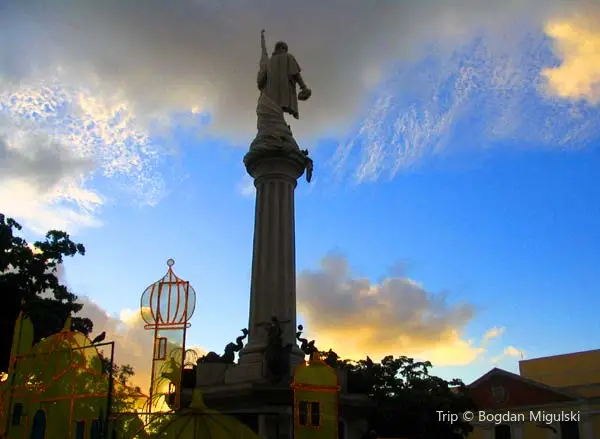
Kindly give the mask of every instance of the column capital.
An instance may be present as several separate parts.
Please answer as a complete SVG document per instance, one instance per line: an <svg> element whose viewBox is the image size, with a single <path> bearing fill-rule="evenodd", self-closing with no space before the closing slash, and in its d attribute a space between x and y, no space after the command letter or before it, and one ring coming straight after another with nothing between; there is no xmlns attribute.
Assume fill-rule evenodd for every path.
<svg viewBox="0 0 600 439"><path fill-rule="evenodd" d="M244 156L244 164L248 173L256 180L269 175L279 175L297 180L302 175L309 164L310 160L306 151L302 151L298 148L283 147L277 148L267 148L251 147L250 151Z"/></svg>

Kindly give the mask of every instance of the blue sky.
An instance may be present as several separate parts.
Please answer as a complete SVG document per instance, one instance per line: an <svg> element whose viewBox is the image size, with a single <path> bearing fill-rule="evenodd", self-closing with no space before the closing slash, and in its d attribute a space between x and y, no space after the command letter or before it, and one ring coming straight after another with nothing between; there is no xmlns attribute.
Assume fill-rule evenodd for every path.
<svg viewBox="0 0 600 439"><path fill-rule="evenodd" d="M431 163L386 182L358 186L340 185L336 188L316 185L309 194L305 181L299 184L297 203L297 246L299 270L317 268L320 257L330 252L343 253L357 274L375 282L398 262L405 262L408 276L423 282L428 292L449 291L449 301L465 301L475 305L475 317L466 327L465 336L479 339L490 327L506 327L506 333L490 346L490 354L497 357L508 344L523 350L527 358L597 348L590 336L600 328L595 313L600 282L595 265L600 256L600 212L593 201L600 195L597 179L600 157L597 149L575 152L544 150L504 150L500 144L494 150L469 156L470 164L452 167ZM218 350L235 337L247 318L254 198L242 196L234 189L242 170L240 150L217 154L201 145L190 146L183 169L191 173L209 159L215 168L200 172L181 183L156 207L119 206L105 209L103 228L84 231L75 236L87 246L88 254L67 264L68 281L76 291L88 296L112 313L137 306L144 288L164 274L166 257L174 257L176 274L191 281L199 296L189 340L206 348ZM442 368L437 373L472 378L492 366L483 360L471 366ZM508 358L501 365L514 370L518 358ZM328 172L319 166L319 174Z"/></svg>
<svg viewBox="0 0 600 439"><path fill-rule="evenodd" d="M519 359L597 348L592 337L600 328L595 312L599 304L600 214L597 178L600 162L598 117L600 36L594 35L596 11L585 1L570 3L573 10L537 11L524 26L525 9L500 9L502 22L520 27L495 29L485 6L469 15L466 0L446 10L433 1L402 10L403 15L431 19L431 36L409 26L393 26L374 12L365 21L382 25L371 39L344 29L357 54L342 50L342 39L325 40L323 52L306 30L288 29L314 97L300 109L301 119L291 127L315 159L315 179L308 185L302 178L296 191L297 262L300 320L322 349L331 347L350 357L408 355L434 361L438 375L471 381L496 365L516 372ZM221 351L247 324L254 202L241 160L253 136L256 92L252 84L257 61L244 50L228 64L223 53L238 50L223 28L211 29L226 40L214 49L186 45L186 29L202 41L203 31L187 19L159 9L148 12L148 22L110 22L113 32L90 24L89 36L74 44L70 27L35 26L35 10L13 3L11 30L21 36L19 45L35 36L46 50L32 47L18 60L11 55L17 45L0 52L9 68L0 71L0 171L0 210L22 221L31 240L50 227L64 228L86 246L87 254L65 263L66 280L74 292L84 298L86 313L118 341L117 361L132 363L142 375L149 359L134 349L142 331L136 312L143 289L164 275L168 258L175 258L175 273L192 283L198 296L188 342L203 349ZM163 41L136 39L130 28L145 34L155 13L175 28ZM56 24L93 17L91 1L56 9ZM237 76L250 78L246 89L234 82ZM444 32L461 24L472 33ZM160 64L154 52L171 47ZM53 69L32 68L46 59ZM122 16L113 4L106 17ZM385 54L364 50L378 44ZM588 21L572 13L587 10ZM398 47L386 46L398 36ZM108 50L117 37L119 48ZM326 53L340 53L334 61Z"/></svg>

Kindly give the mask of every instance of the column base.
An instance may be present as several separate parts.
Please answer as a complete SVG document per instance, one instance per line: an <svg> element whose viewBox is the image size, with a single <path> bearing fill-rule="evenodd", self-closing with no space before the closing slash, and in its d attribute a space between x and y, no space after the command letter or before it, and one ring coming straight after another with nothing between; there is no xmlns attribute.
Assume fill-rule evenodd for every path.
<svg viewBox="0 0 600 439"><path fill-rule="evenodd" d="M268 374L267 363L264 356L264 347L254 347L248 344L246 352L241 352L238 364L228 369L225 375L225 384L252 383L264 383L268 382ZM288 372L288 377L293 377L296 367L300 364L305 361L305 356L298 346L294 345L289 357L290 368Z"/></svg>

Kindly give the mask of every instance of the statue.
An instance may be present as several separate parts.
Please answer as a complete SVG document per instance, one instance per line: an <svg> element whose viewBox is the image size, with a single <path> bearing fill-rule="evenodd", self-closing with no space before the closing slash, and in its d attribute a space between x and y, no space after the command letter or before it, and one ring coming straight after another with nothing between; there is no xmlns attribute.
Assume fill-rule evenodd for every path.
<svg viewBox="0 0 600 439"><path fill-rule="evenodd" d="M277 42L271 57L268 56L264 32L264 28L261 32L261 48L262 52L261 56L259 72L257 78L257 84L261 94L267 97L280 107L282 111L291 114L294 118L299 119L298 104L298 100L308 100L312 94L311 90L307 87L301 75L301 68L293 55L288 52L288 47L286 43L282 41ZM301 91L296 96L296 85L300 86Z"/></svg>
<svg viewBox="0 0 600 439"><path fill-rule="evenodd" d="M224 363L233 364L234 362L234 357L235 353L240 351L243 347L243 341L248 335L248 330L245 328L241 330L243 335L236 338L236 343L230 343L226 345L224 353L221 358Z"/></svg>
<svg viewBox="0 0 600 439"><path fill-rule="evenodd" d="M313 92L307 87L301 74L301 68L293 55L289 53L287 44L281 41L277 42L270 58L267 52L264 30L261 30L261 56L257 78L257 84L260 94L257 105L257 135L251 145L250 150L244 159L246 164L255 157L267 153L291 153L307 170L307 181L311 181L313 165L307 150L301 151L292 134L290 127L284 119L284 113L288 113L297 119L299 118L298 101L308 100ZM296 93L299 85L300 91Z"/></svg>
<svg viewBox="0 0 600 439"><path fill-rule="evenodd" d="M309 356L309 358L311 357L313 353L318 352L318 350L315 346L315 340L310 341L310 342L305 338L301 337L303 329L303 325L298 325L298 331L296 334L296 339L301 342L301 346L300 348L303 352L304 354Z"/></svg>
<svg viewBox="0 0 600 439"><path fill-rule="evenodd" d="M326 355L326 359L324 361L326 364L333 368L337 368L339 365L338 360L339 362L339 356L331 349L330 348Z"/></svg>
<svg viewBox="0 0 600 439"><path fill-rule="evenodd" d="M243 335L236 338L236 342L234 344L233 342L226 345L223 355L219 355L212 351L207 354L199 359L196 363L215 363L234 364L235 354L243 349L243 341L248 335L248 330L245 328L241 330Z"/></svg>
<svg viewBox="0 0 600 439"><path fill-rule="evenodd" d="M278 318L273 316L270 322L266 323L261 323L260 326L267 326L267 335L268 333L267 347L265 353L265 357L267 365L267 372L269 380L274 383L279 382L290 370L290 354L294 344L283 345L283 331L281 327L281 323L289 323L289 321L280 322Z"/></svg>

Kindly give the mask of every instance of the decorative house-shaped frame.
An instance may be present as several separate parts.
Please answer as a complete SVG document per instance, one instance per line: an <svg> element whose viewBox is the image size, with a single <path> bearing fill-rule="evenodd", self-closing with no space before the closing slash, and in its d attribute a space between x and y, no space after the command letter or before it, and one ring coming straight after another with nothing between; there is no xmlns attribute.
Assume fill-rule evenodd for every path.
<svg viewBox="0 0 600 439"><path fill-rule="evenodd" d="M318 353L313 353L309 361L301 364L296 367L293 380L291 385L294 392L294 439L337 439L338 435L339 405L339 393L341 388L339 383L338 376L334 369L320 359Z"/></svg>
<svg viewBox="0 0 600 439"><path fill-rule="evenodd" d="M22 313L16 321L7 380L0 384L0 431L7 438L32 438L39 439L59 437L69 439L99 438L106 427L107 418L110 408L111 380L109 374L103 372L103 366L96 346L82 333L71 330L71 318L67 319L63 329L33 345L34 329L31 320Z"/></svg>

